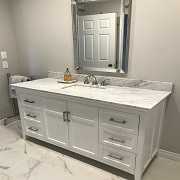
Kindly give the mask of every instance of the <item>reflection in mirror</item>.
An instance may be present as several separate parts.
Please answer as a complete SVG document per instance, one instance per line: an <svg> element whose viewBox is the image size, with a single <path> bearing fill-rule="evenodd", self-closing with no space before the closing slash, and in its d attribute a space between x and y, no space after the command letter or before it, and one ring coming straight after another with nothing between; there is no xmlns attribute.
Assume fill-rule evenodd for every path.
<svg viewBox="0 0 180 180"><path fill-rule="evenodd" d="M107 72L117 72L126 73L127 69L127 62L128 58L130 22L131 4L131 0L73 0L72 3L73 32L74 54L74 59L75 69L78 70L100 71Z"/></svg>

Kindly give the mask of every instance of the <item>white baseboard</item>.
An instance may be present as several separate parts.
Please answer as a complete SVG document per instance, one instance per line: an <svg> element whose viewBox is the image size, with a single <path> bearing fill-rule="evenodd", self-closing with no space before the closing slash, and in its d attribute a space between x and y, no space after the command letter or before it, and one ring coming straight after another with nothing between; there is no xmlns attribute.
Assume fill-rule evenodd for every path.
<svg viewBox="0 0 180 180"><path fill-rule="evenodd" d="M158 155L158 156L162 157L176 161L180 161L180 154L175 153L167 151L160 149L159 148Z"/></svg>

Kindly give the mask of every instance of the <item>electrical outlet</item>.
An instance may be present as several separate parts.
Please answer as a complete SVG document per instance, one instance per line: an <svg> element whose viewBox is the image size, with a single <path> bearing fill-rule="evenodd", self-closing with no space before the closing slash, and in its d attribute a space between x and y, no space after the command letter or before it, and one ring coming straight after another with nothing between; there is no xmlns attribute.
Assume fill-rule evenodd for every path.
<svg viewBox="0 0 180 180"><path fill-rule="evenodd" d="M8 69L8 61L4 61L2 62L3 66L4 69Z"/></svg>
<svg viewBox="0 0 180 180"><path fill-rule="evenodd" d="M5 52L1 52L1 55L2 59L6 59L7 57L7 53Z"/></svg>

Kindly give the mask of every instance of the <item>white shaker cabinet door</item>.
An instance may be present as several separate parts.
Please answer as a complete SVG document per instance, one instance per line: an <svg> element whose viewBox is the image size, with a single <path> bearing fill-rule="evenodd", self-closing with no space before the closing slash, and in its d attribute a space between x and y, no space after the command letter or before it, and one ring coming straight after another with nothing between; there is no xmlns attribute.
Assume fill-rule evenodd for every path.
<svg viewBox="0 0 180 180"><path fill-rule="evenodd" d="M66 116L67 106L66 101L51 99L45 98L44 100L43 98L43 103L44 119L45 137L47 141L48 141L51 143L58 145L58 146L69 147L68 127L68 122L63 120L67 118Z"/></svg>
<svg viewBox="0 0 180 180"><path fill-rule="evenodd" d="M98 157L98 108L82 104L80 104L68 102L68 110L69 114L68 117L70 121L69 124L70 148L84 155L96 157Z"/></svg>

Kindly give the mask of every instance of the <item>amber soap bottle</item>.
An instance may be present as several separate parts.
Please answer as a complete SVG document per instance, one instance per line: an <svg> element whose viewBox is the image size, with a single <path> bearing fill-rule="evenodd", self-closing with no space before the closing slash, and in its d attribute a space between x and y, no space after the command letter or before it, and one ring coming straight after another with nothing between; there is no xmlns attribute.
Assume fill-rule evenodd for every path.
<svg viewBox="0 0 180 180"><path fill-rule="evenodd" d="M64 74L64 81L72 81L72 76L68 68L67 68Z"/></svg>

